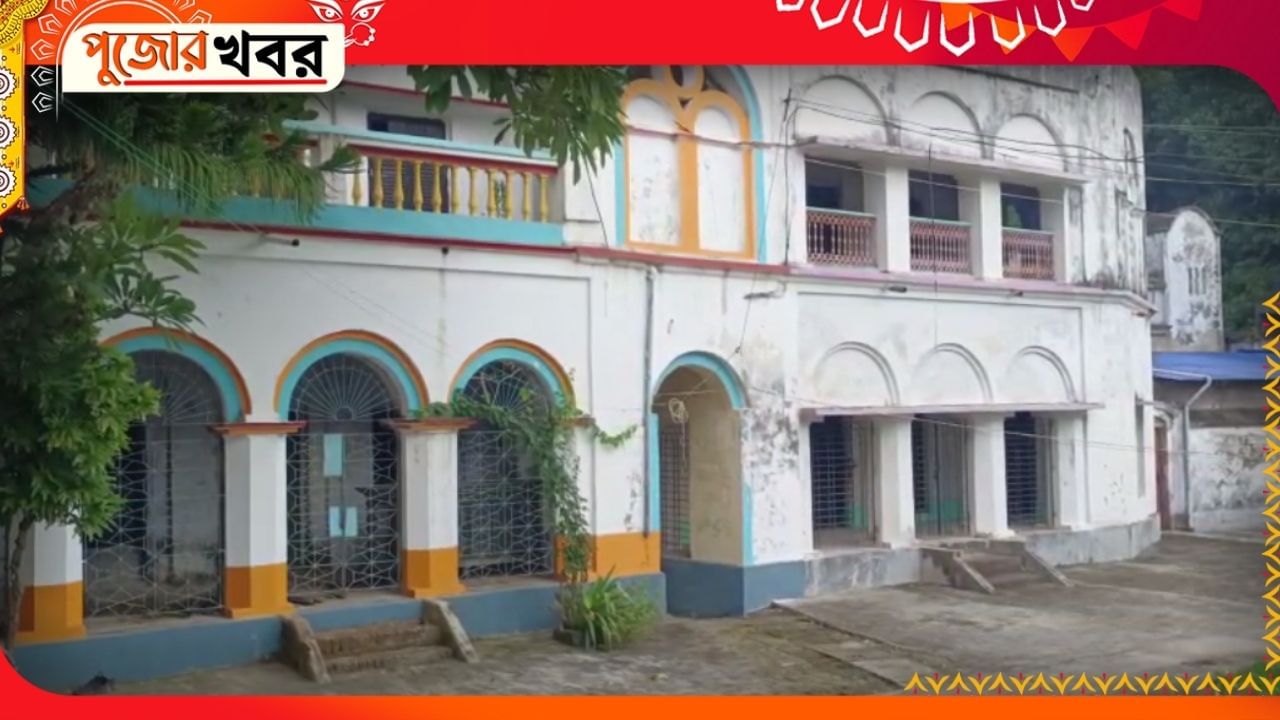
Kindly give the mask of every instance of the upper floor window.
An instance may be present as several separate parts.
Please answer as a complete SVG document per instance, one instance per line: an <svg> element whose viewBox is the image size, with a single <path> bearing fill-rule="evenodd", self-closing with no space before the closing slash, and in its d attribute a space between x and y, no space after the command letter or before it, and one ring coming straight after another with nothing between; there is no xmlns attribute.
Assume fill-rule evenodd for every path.
<svg viewBox="0 0 1280 720"><path fill-rule="evenodd" d="M953 221L960 221L959 185L955 177L951 175L918 171L909 171L909 213L913 218Z"/></svg>
<svg viewBox="0 0 1280 720"><path fill-rule="evenodd" d="M855 165L843 164L817 159L807 159L805 172L806 180L806 205L811 208L862 212L865 206L864 197L864 187L861 169Z"/></svg>
<svg viewBox="0 0 1280 720"><path fill-rule="evenodd" d="M1038 231L1043 229L1040 192L1036 187L1007 183L1001 183L1002 225L1006 229L1034 230Z"/></svg>
<svg viewBox="0 0 1280 720"><path fill-rule="evenodd" d="M437 119L399 116L377 113L368 113L368 127L370 131L390 133L437 139L446 139L446 127L443 121Z"/></svg>
<svg viewBox="0 0 1280 720"><path fill-rule="evenodd" d="M700 67L637 68L623 100L628 129L623 152L622 194L625 204L625 239L631 246L662 252L675 252L735 258L755 257L754 199L752 193L753 164L750 119L733 93L738 89L728 75Z"/></svg>
<svg viewBox="0 0 1280 720"><path fill-rule="evenodd" d="M421 198L440 198L439 206L434 212L448 213L452 204L450 173L448 167L431 161L398 161L394 158L374 159L367 165L368 186L382 191L370 194L370 206L400 209L421 209ZM368 129L372 131L437 139L446 139L446 124L438 119L392 115L372 112L367 117ZM398 192L388 189L399 188Z"/></svg>

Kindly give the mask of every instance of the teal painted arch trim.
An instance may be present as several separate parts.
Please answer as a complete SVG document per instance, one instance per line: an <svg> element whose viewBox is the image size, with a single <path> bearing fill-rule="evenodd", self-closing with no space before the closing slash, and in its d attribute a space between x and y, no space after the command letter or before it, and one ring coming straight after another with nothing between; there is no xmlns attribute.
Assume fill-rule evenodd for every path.
<svg viewBox="0 0 1280 720"><path fill-rule="evenodd" d="M504 361L517 363L533 370L556 402L563 404L573 397L572 388L567 386L568 378L560 371L539 355L522 348L504 345L491 348L470 359L456 377L451 390L451 396L465 389L470 380L482 369L491 363Z"/></svg>
<svg viewBox="0 0 1280 720"><path fill-rule="evenodd" d="M741 90L746 104L745 110L750 123L751 141L757 146L751 150L753 157L753 187L757 262L764 264L768 258L766 223L766 207L764 153L760 145L763 141L762 115L758 99L746 70L742 66L730 65L726 67ZM625 148L622 141L614 144L613 152L615 172L615 246L624 247L628 240L626 236L628 199L626 193L625 165L621 161Z"/></svg>
<svg viewBox="0 0 1280 720"><path fill-rule="evenodd" d="M352 355L372 362L386 373L393 385L391 389L396 395L402 410L407 417L426 407L425 389L420 386L416 372L391 350L372 340L358 337L340 337L311 348L292 362L279 387L276 399L278 416L282 421L289 418L289 407L299 381L308 369L316 363L331 356L342 354Z"/></svg>
<svg viewBox="0 0 1280 720"><path fill-rule="evenodd" d="M174 353L197 364L213 381L219 393L225 422L239 422L243 420L246 412L242 399L238 372L209 350L180 335L160 333L133 336L110 344L111 346L129 355L149 351Z"/></svg>
<svg viewBox="0 0 1280 720"><path fill-rule="evenodd" d="M707 352L693 351L679 356L672 361L658 378L650 393L656 395L664 382L675 371L682 368L698 368L710 372L718 379L729 398L732 408L740 410L747 407L747 395L736 373L728 363L717 356Z"/></svg>

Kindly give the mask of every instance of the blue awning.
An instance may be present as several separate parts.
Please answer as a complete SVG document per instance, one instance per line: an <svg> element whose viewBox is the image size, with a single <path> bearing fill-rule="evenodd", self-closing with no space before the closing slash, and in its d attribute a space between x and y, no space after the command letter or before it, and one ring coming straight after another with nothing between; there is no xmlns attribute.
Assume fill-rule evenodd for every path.
<svg viewBox="0 0 1280 720"><path fill-rule="evenodd" d="M1153 354L1153 374L1156 379L1183 382L1203 382L1204 377L1210 377L1216 382L1228 382L1233 381L1262 383L1265 379L1267 367L1267 352L1262 350L1242 350L1230 352L1159 352Z"/></svg>

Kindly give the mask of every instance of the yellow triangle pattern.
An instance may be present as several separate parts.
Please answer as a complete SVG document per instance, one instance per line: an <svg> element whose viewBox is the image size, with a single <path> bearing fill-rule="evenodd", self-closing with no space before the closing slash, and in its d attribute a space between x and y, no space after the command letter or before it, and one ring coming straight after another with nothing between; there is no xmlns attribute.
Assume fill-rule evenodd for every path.
<svg viewBox="0 0 1280 720"><path fill-rule="evenodd" d="M1267 477L1264 514L1267 539L1262 552L1265 562L1266 583L1263 597L1265 623L1262 637L1267 657L1265 668L1268 672L1280 666L1280 443L1267 439L1266 458L1269 464L1265 471ZM1264 347L1267 352L1267 382L1263 387L1268 409L1265 430L1271 437L1280 439L1280 344L1280 291L1261 304L1266 312L1265 332L1266 340ZM1261 682L1260 692L1274 693L1280 680L1260 676L1255 684L1250 676L1250 682L1243 684L1256 689Z"/></svg>

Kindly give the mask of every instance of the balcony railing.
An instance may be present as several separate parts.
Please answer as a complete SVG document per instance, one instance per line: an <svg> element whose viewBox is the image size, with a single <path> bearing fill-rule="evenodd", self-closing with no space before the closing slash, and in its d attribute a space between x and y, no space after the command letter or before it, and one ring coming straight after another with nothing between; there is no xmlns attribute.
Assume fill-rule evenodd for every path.
<svg viewBox="0 0 1280 720"><path fill-rule="evenodd" d="M809 263L854 267L875 267L876 257L873 233L875 220L874 216L865 213L821 208L808 208L807 241Z"/></svg>
<svg viewBox="0 0 1280 720"><path fill-rule="evenodd" d="M968 274L972 272L972 242L970 225L962 222L932 219L913 219L910 224L910 244L911 266L912 271Z"/></svg>
<svg viewBox="0 0 1280 720"><path fill-rule="evenodd" d="M1042 231L1004 228L1003 233L1003 265L1005 277L1021 279L1052 280L1055 274L1054 237L1052 233Z"/></svg>

